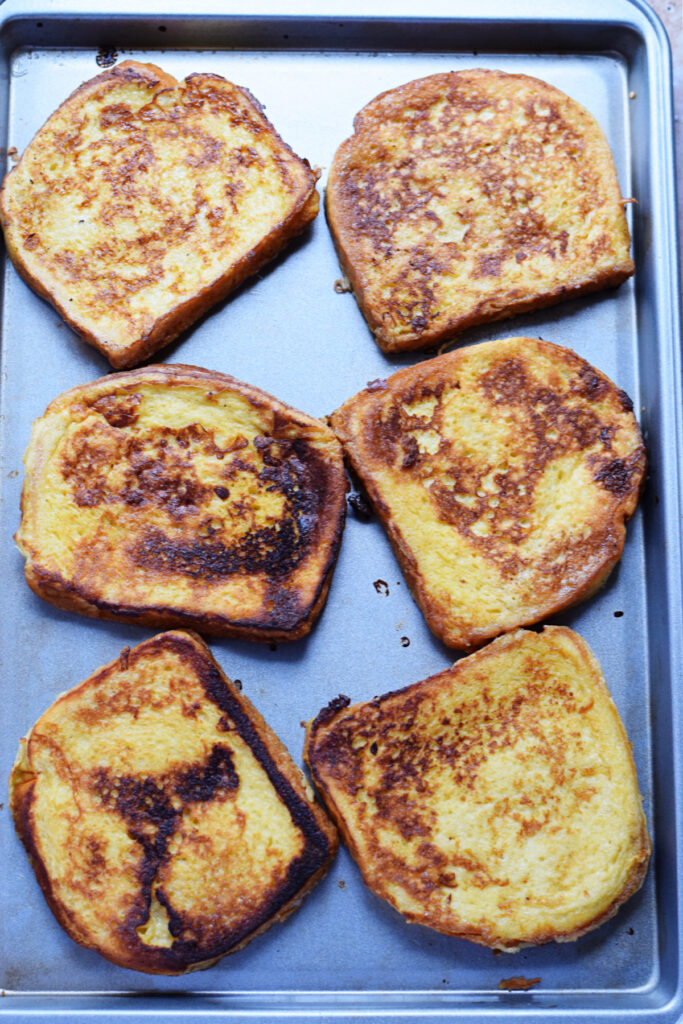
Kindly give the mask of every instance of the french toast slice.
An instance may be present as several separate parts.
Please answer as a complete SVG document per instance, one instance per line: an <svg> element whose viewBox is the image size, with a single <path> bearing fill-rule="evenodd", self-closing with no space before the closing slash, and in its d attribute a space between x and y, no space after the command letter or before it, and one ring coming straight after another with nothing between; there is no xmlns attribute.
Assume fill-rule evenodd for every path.
<svg viewBox="0 0 683 1024"><path fill-rule="evenodd" d="M180 83L154 65L126 61L81 85L46 122L6 177L0 195L0 215L8 252L20 274L36 292L51 302L80 337L103 353L115 368L134 366L168 343L267 262L314 219L318 211L317 174L282 141L253 95L215 74L193 74Z"/></svg>
<svg viewBox="0 0 683 1024"><path fill-rule="evenodd" d="M382 349L389 352L436 346L472 326L547 306L565 299L621 283L633 273L629 233L611 151L601 128L589 112L556 88L535 78L493 70L475 69L428 76L380 94L356 115L353 135L336 150L326 189L326 214L340 262L371 331Z"/></svg>
<svg viewBox="0 0 683 1024"><path fill-rule="evenodd" d="M597 661L585 642L570 629L548 626L540 634L521 630L500 638L441 673L403 689L350 707L348 698L338 697L307 726L305 758L315 783L371 890L394 906L407 920L487 946L512 952L526 945L573 940L606 921L642 885L650 855L650 844L629 742Z"/></svg>
<svg viewBox="0 0 683 1024"><path fill-rule="evenodd" d="M11 812L46 898L59 923L74 940L123 967L152 973L177 974L208 967L291 913L325 873L337 849L337 835L282 743L239 689L227 679L198 635L179 631L160 634L120 653L120 657L56 700L22 740L10 782Z"/></svg>
<svg viewBox="0 0 683 1024"><path fill-rule="evenodd" d="M466 651L503 632L534 623L592 595L603 584L624 550L625 524L636 507L646 468L645 449L630 399L603 374L567 348L532 338L511 338L478 344L442 355L373 383L341 406L330 420L384 525L409 586L431 630L449 646Z"/></svg>
<svg viewBox="0 0 683 1024"><path fill-rule="evenodd" d="M21 523L15 538L25 558L26 580L37 595L62 608L95 617L116 619L152 627L187 626L202 632L262 641L292 640L307 634L326 600L344 525L346 478L341 447L328 425L229 375L182 365L156 365L107 376L75 388L56 398L34 425L26 454Z"/></svg>

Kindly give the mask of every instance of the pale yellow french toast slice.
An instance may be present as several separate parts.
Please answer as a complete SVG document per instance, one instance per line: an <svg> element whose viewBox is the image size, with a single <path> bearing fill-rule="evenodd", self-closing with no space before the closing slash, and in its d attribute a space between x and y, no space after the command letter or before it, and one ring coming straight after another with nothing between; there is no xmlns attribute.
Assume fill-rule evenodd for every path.
<svg viewBox="0 0 683 1024"><path fill-rule="evenodd" d="M337 149L326 186L326 215L342 267L377 344L389 352L436 346L467 328L621 283L633 273L629 233L611 151L601 127L585 108L553 86L532 77L495 70L475 69L432 75L386 91L366 105L354 119L354 134Z"/></svg>
<svg viewBox="0 0 683 1024"><path fill-rule="evenodd" d="M326 600L344 525L346 477L341 446L327 424L225 374L181 365L157 365L107 376L72 389L55 399L34 425L26 454L21 523L15 538L25 558L25 578L37 595L66 610L153 627L188 626L201 632L264 641L296 639L308 633Z"/></svg>
<svg viewBox="0 0 683 1024"><path fill-rule="evenodd" d="M121 653L120 657L56 700L22 741L10 782L12 814L45 896L59 923L74 940L123 967L152 973L177 974L208 967L290 914L325 873L336 853L337 835L282 743L238 687L228 680L198 636L180 631L161 634Z"/></svg>
<svg viewBox="0 0 683 1024"><path fill-rule="evenodd" d="M636 508L646 470L645 448L629 397L597 369L565 347L533 338L509 338L465 347L399 371L384 381L374 381L334 412L330 421L385 527L408 584L432 631L449 646L468 651L500 633L539 621L591 596L605 581L623 553L626 523Z"/></svg>
<svg viewBox="0 0 683 1024"><path fill-rule="evenodd" d="M387 901L408 920L488 947L513 952L526 945L573 940L608 920L642 884L650 858L650 843L629 742L597 661L580 636L566 628L547 626L541 634L520 630L500 638L446 670L406 688L349 707L348 698L338 697L307 726L305 757L317 787L371 890Z"/></svg>
<svg viewBox="0 0 683 1024"><path fill-rule="evenodd" d="M249 92L215 74L193 74L180 83L154 65L126 61L81 85L46 122L6 177L0 195L0 216L9 255L28 284L51 303L81 338L101 351L116 368L134 366L168 343L267 262L314 219L318 210L317 175L279 136Z"/></svg>

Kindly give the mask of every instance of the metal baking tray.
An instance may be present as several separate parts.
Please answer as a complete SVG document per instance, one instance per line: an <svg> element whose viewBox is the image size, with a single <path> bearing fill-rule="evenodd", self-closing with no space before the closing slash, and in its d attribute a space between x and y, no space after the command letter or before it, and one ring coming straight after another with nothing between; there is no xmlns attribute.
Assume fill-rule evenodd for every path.
<svg viewBox="0 0 683 1024"><path fill-rule="evenodd" d="M0 828L2 871L0 898L0 1017L12 1020L240 1020L468 1020L529 1019L675 1021L683 1011L681 979L681 681L683 674L681 575L681 353L675 217L670 58L664 29L643 0L557 0L552 3L448 0L337 1L121 0L108 6L93 0L6 0L0 7L0 142L9 165L60 100L113 56L156 62L179 78L193 71L214 71L250 89L293 149L321 168L322 189L334 149L350 133L354 112L382 90L436 71L481 66L533 74L563 89L594 112L612 144L623 194L638 199L629 209L637 274L621 288L468 332L462 343L526 333L570 346L609 375L634 401L650 453L647 491L629 527L624 557L605 588L590 601L554 620L578 629L599 658L630 737L654 845L654 860L644 887L613 920L576 942L502 955L408 924L366 889L346 851L296 914L211 970L180 978L158 978L120 969L72 942L51 917L10 821L5 784L20 738L56 696L150 633L135 627L92 621L51 608L28 591L12 536L17 526L24 451L32 422L58 392L108 372L106 361L79 341L3 260L1 332L2 530L2 698ZM326 610L308 639L277 647L216 640L211 646L227 674L242 681L245 691L300 760L305 721L340 692L361 700L415 681L449 665L455 656L430 635L409 595L382 529L350 514ZM351 296L334 291L340 272L322 213L309 233L158 357L230 372L315 415L324 416L370 381L424 356L386 357L377 349ZM507 991L499 983L516 976L536 980L528 991Z"/></svg>

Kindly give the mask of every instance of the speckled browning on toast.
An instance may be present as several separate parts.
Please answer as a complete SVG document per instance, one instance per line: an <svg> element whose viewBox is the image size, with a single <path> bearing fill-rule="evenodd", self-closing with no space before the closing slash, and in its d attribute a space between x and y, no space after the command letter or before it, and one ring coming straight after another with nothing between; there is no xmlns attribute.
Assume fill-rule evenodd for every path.
<svg viewBox="0 0 683 1024"><path fill-rule="evenodd" d="M499 639L439 675L351 708L347 698L336 698L307 728L305 756L316 784L370 888L412 921L491 947L514 951L525 945L572 940L606 921L642 885L651 852L630 746L596 660L580 636L562 627L546 627L541 635L520 630Z"/></svg>
<svg viewBox="0 0 683 1024"><path fill-rule="evenodd" d="M377 343L388 352L436 345L470 326L549 305L570 297L621 283L633 272L629 234L611 152L600 126L585 109L551 85L524 75L476 69L430 76L385 92L365 106L354 120L354 135L339 147L331 167L326 192L326 213L342 266Z"/></svg>
<svg viewBox="0 0 683 1024"><path fill-rule="evenodd" d="M76 388L55 399L34 426L26 455L21 524L15 539L26 560L26 580L37 594L60 607L96 617L113 618L151 626L190 626L202 632L266 641L294 639L307 633L324 604L343 531L346 481L341 446L327 425L232 377L194 367L162 365L111 375Z"/></svg>
<svg viewBox="0 0 683 1024"><path fill-rule="evenodd" d="M171 340L276 254L318 214L317 175L280 138L251 94L215 74L195 74L180 83L153 65L127 61L81 85L48 120L5 179L0 198L0 215L10 256L26 281L55 307L82 339L100 350L117 369L137 364Z"/></svg>
<svg viewBox="0 0 683 1024"><path fill-rule="evenodd" d="M512 338L463 348L398 372L386 381L375 381L331 415L331 423L384 524L409 585L432 631L451 647L468 650L505 631L540 620L592 595L604 582L623 552L626 522L636 507L646 467L645 451L630 399L600 372L569 349L531 338Z"/></svg>
<svg viewBox="0 0 683 1024"><path fill-rule="evenodd" d="M337 849L336 831L313 799L290 755L248 700L227 680L200 639L186 632L161 634L131 649L57 700L22 741L11 779L11 806L16 826L29 854L39 882L58 921L74 939L123 967L154 973L174 974L209 966L291 912L326 871Z"/></svg>

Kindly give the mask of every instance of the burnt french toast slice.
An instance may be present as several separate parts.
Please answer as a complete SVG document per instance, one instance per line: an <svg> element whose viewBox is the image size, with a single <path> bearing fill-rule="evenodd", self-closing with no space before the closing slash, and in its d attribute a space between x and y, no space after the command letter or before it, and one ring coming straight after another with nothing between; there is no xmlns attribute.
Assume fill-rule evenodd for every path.
<svg viewBox="0 0 683 1024"><path fill-rule="evenodd" d="M397 691L349 707L348 698L338 697L307 726L305 757L316 786L370 889L397 909L406 919L485 946L512 952L526 945L573 940L608 920L643 883L650 856L650 843L629 742L598 663L585 642L570 629L549 626L541 634L520 630L505 636L439 674Z"/></svg>
<svg viewBox="0 0 683 1024"><path fill-rule="evenodd" d="M46 898L59 923L75 941L123 967L151 973L176 974L208 967L290 914L325 873L337 850L337 834L282 743L242 692L228 680L199 636L178 631L160 634L129 650L56 700L22 740L10 782L11 812Z"/></svg>
<svg viewBox="0 0 683 1024"><path fill-rule="evenodd" d="M353 135L340 146L331 165L326 191L326 215L343 270L376 342L388 353L438 345L469 327L547 306L568 298L620 284L633 273L629 233L611 151L601 128L589 112L556 88L536 78L494 70L472 69L423 77L380 94L356 115Z"/></svg>
<svg viewBox="0 0 683 1024"><path fill-rule="evenodd" d="M34 425L26 454L21 523L15 538L25 558L25 578L36 594L59 607L87 615L155 627L184 626L206 633L263 641L297 639L308 632L325 603L344 525L346 478L340 443L326 424L233 377L200 368L177 365L158 365L111 375L77 387L56 398Z"/></svg>
<svg viewBox="0 0 683 1024"><path fill-rule="evenodd" d="M318 211L317 175L279 136L250 92L214 74L193 74L180 83L155 65L126 61L81 85L46 122L6 177L0 195L0 215L8 251L18 271L36 292L51 303L82 340L98 348L116 369L136 365L173 339L279 252L314 219Z"/></svg>
<svg viewBox="0 0 683 1024"><path fill-rule="evenodd" d="M384 525L409 586L431 630L449 646L467 651L506 631L537 622L591 596L602 585L622 555L626 523L636 507L646 470L645 450L630 398L604 375L571 350L536 338L513 338L472 345L401 370L384 381L375 381L342 405L330 421Z"/></svg>

